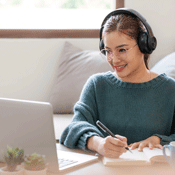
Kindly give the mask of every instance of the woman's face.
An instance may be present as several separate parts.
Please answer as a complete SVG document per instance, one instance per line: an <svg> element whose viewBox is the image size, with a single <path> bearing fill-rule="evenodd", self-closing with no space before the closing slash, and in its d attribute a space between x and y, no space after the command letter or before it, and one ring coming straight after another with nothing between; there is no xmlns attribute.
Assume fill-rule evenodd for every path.
<svg viewBox="0 0 175 175"><path fill-rule="evenodd" d="M140 52L139 48L136 41L127 35L117 31L113 31L113 32L103 34L103 41L105 46L107 59L109 63L114 70L118 77L124 81L128 81L129 82L133 80L135 79L133 78L138 78L138 74L142 74L146 69L146 67L144 61L144 54Z"/></svg>

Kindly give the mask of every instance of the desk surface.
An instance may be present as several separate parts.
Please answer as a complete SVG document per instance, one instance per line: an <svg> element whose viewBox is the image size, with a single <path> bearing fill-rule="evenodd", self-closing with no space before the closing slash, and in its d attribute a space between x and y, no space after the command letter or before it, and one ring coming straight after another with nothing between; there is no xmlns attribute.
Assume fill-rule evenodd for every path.
<svg viewBox="0 0 175 175"><path fill-rule="evenodd" d="M99 160L95 162L85 165L80 166L82 167L75 167L74 169L66 171L62 174L77 175L107 175L111 174L124 175L147 175L175 175L175 170L173 171L171 167L168 163L156 163L150 166L123 166L110 167L104 166L100 158L99 159ZM83 151L69 149L64 146L60 144L58 144L57 147L58 149L67 151L71 151L75 152L84 153Z"/></svg>
<svg viewBox="0 0 175 175"><path fill-rule="evenodd" d="M100 159L95 162L92 162L85 165L78 166L74 168L64 171L59 173L59 175L66 175L64 174L73 175L108 175L112 174L123 175L175 175L175 170L172 170L171 166L167 163L156 163L150 166L124 166L108 167L103 165L101 159L99 158ZM88 154L84 152L79 150L75 150L69 149L62 145L61 144L57 144L57 148L60 150L66 151L75 152L86 154ZM0 164L0 167L4 166L4 164ZM48 175L56 175L54 174L48 173L50 174ZM90 154L93 155L93 154L94 153Z"/></svg>

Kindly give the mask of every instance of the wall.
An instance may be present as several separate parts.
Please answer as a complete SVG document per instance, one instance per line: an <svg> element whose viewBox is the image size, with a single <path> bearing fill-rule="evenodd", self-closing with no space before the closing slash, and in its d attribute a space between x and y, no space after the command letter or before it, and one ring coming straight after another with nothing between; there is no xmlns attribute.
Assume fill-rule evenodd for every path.
<svg viewBox="0 0 175 175"><path fill-rule="evenodd" d="M99 39L38 39L0 39L0 97L9 98L32 100L41 101L48 101L49 96L53 85L53 83L56 77L57 67L59 62L59 58L61 50L65 41L66 40L70 42L76 46L83 49L96 50L98 49Z"/></svg>
<svg viewBox="0 0 175 175"><path fill-rule="evenodd" d="M174 51L175 51L175 0L125 0L125 7L127 8L131 8L137 11L143 15L152 28L154 34L157 39L157 47L155 51L153 53L150 60L150 65L151 67L158 61L168 54Z"/></svg>

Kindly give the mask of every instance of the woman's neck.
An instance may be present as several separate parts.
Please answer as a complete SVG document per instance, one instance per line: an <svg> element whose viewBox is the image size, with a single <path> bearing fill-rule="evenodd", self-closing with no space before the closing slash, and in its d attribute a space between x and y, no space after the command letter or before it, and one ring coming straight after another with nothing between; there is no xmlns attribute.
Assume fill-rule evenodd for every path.
<svg viewBox="0 0 175 175"><path fill-rule="evenodd" d="M123 77L119 77L115 71L114 74L118 79L119 79L125 82L136 83L140 83L147 82L151 80L155 77L150 70L149 70L145 68L144 71L142 68L142 71L136 71L132 72L133 73L128 75L128 76Z"/></svg>

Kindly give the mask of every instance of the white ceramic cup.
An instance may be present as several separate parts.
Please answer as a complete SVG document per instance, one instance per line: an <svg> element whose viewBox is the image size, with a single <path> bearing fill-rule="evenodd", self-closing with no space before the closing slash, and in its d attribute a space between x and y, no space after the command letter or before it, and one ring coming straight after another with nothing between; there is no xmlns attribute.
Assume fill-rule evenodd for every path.
<svg viewBox="0 0 175 175"><path fill-rule="evenodd" d="M163 154L168 163L172 166L175 167L175 141L172 141L172 143L171 141L169 145L164 145L163 148ZM169 149L170 153L170 156L167 156L166 152L166 148Z"/></svg>

